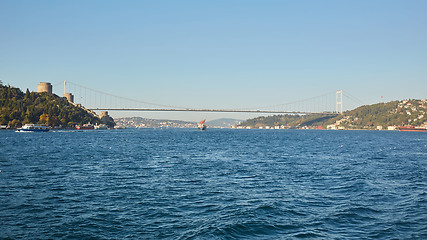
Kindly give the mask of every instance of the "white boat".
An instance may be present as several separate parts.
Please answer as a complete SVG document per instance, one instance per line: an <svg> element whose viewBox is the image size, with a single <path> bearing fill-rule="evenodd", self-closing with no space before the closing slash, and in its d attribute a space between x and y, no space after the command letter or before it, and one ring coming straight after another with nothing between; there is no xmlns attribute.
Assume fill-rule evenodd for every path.
<svg viewBox="0 0 427 240"><path fill-rule="evenodd" d="M20 132L45 132L49 131L49 127L47 125L37 124L26 124L21 128L17 130Z"/></svg>
<svg viewBox="0 0 427 240"><path fill-rule="evenodd" d="M88 124L78 125L77 125L74 127L78 130L91 130L95 129L95 126L89 123Z"/></svg>
<svg viewBox="0 0 427 240"><path fill-rule="evenodd" d="M105 124L99 124L101 125L96 125L95 124L94 129L100 130L104 129L108 129L108 126Z"/></svg>

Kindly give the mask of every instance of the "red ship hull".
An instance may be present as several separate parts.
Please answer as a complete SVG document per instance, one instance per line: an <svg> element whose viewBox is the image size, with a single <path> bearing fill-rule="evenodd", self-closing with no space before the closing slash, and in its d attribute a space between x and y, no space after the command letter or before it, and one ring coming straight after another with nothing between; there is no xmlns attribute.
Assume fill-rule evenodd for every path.
<svg viewBox="0 0 427 240"><path fill-rule="evenodd" d="M418 132L427 132L427 129L425 128L419 127L415 127L410 126L406 127L399 127L399 131L403 131Z"/></svg>

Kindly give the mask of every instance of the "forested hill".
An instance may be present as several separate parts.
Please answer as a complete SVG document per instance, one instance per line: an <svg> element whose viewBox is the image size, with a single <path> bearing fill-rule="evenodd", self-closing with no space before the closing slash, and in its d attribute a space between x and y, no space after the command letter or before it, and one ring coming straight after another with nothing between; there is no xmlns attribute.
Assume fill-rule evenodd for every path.
<svg viewBox="0 0 427 240"><path fill-rule="evenodd" d="M273 127L282 126L302 128L318 128L319 125L326 129L329 126L340 129L377 129L378 127L385 128L389 126L421 126L427 124L427 100L405 100L401 101L395 101L362 106L353 110L348 111L341 115L331 116L326 116L317 114L303 115L279 115L264 117L260 117L247 120L238 126L255 128L262 127Z"/></svg>
<svg viewBox="0 0 427 240"><path fill-rule="evenodd" d="M331 123L346 129L372 129L380 126L383 128L390 126L421 126L427 124L427 100L419 100L413 99L411 100L393 101L391 102L362 106L351 111L344 113L335 123Z"/></svg>
<svg viewBox="0 0 427 240"><path fill-rule="evenodd" d="M94 124L101 123L99 119L80 108L71 104L65 99L53 94L30 92L28 90L24 93L18 88L2 85L0 82L0 125L8 125L15 128L28 123L34 123L45 124L52 126L73 127L77 124L82 124L90 122Z"/></svg>
<svg viewBox="0 0 427 240"><path fill-rule="evenodd" d="M331 119L337 119L336 115L325 115L315 114L303 115L288 114L284 115L264 116L246 120L246 121L237 126L246 127L257 128L272 127L270 128L277 127L284 127L289 128L289 127L293 128L302 127L320 126L327 125L327 123L331 121Z"/></svg>

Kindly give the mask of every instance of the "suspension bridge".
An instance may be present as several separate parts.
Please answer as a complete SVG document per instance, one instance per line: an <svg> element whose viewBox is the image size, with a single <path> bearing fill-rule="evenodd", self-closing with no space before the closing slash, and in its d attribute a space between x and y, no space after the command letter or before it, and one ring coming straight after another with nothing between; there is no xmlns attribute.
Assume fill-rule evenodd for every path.
<svg viewBox="0 0 427 240"><path fill-rule="evenodd" d="M135 111L158 112L211 112L234 113L249 113L272 114L312 114L335 115L343 113L344 105L344 97L346 100L346 104L355 107L363 105L363 102L354 97L350 94L341 90L334 91L317 96L290 102L265 106L261 106L248 108L228 109L219 109L197 108L167 105L152 103L120 96L94 89L75 83L68 81L65 81L54 84L55 88L63 84L64 89L63 96L73 103L78 104L89 110L96 111Z"/></svg>

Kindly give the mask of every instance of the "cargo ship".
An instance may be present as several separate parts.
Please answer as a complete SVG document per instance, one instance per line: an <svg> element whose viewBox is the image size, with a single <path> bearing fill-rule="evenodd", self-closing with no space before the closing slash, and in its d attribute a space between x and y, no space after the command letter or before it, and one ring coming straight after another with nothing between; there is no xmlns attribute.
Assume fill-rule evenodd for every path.
<svg viewBox="0 0 427 240"><path fill-rule="evenodd" d="M425 127L419 127L409 126L405 126L403 127L399 127L399 131L403 131L418 132L427 132L427 127L423 126Z"/></svg>
<svg viewBox="0 0 427 240"><path fill-rule="evenodd" d="M200 121L198 125L198 129L201 130L206 130L207 126L205 125L205 121L207 120L202 120L204 121Z"/></svg>
<svg viewBox="0 0 427 240"><path fill-rule="evenodd" d="M77 125L74 127L78 130L92 130L94 129L94 125L93 125L89 123L88 124L78 125Z"/></svg>

